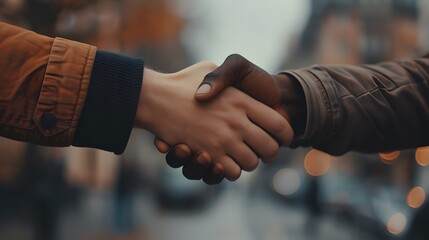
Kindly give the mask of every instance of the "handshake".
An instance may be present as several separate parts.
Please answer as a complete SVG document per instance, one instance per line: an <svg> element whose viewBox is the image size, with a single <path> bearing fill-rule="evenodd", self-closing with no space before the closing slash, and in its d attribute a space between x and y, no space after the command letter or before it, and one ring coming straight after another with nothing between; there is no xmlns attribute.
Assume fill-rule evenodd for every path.
<svg viewBox="0 0 429 240"><path fill-rule="evenodd" d="M183 167L183 175L190 179L200 179L209 184L216 184L222 181L224 177L231 181L238 179L242 171L252 171L257 168L260 159L265 162L269 162L278 152L280 146L290 146L295 134L304 132L306 118L306 108L303 90L298 82L286 74L271 75L239 55L230 55L220 67L208 62L201 62L174 74L162 74L145 68L142 90L136 115L135 126L149 130L156 135L155 145L160 152L167 153L166 158L169 165L174 168Z"/></svg>

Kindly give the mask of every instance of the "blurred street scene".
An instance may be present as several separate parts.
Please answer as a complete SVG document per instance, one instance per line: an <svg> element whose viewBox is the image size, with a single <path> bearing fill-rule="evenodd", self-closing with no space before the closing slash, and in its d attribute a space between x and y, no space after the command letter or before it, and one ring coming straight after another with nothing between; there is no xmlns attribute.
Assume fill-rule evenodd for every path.
<svg viewBox="0 0 429 240"><path fill-rule="evenodd" d="M171 169L153 146L153 135L140 130L134 130L125 154L118 156L97 150L70 148L46 148L0 138L0 240L91 240L110 239L133 240L137 239L236 240L328 240L429 239L429 204L426 200L426 194L429 190L429 148L424 148L371 155L352 153L339 157L333 157L314 149L283 149L273 164L261 164L257 171L245 174L236 182L211 186L184 178L180 169ZM202 60L211 60L220 65L229 54L238 53L272 73L317 64L341 63L346 64L373 63L422 55L429 51L429 1L419 0L270 0L260 1L238 0L122 0L0 0L0 20L50 36L59 36L91 44L103 49L143 57L147 67L164 72L175 72Z"/></svg>

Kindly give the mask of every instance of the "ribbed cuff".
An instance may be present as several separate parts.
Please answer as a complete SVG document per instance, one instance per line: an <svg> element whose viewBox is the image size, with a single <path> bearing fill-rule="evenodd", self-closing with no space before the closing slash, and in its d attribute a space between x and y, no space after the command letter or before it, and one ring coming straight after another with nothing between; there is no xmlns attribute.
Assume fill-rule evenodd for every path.
<svg viewBox="0 0 429 240"><path fill-rule="evenodd" d="M77 130L72 145L80 147L91 147L113 152L116 154L122 154L125 149L134 124L142 84L144 63L143 59L135 58L104 51L97 51L93 67L88 91L85 102L79 121Z"/></svg>

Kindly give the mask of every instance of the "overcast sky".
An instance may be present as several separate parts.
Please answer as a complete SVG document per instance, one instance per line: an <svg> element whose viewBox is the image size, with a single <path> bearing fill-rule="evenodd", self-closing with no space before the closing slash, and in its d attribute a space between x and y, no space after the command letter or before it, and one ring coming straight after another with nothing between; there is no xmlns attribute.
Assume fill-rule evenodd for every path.
<svg viewBox="0 0 429 240"><path fill-rule="evenodd" d="M185 40L192 50L195 60L211 60L218 64L222 63L226 56L232 53L237 53L241 54L256 64L270 71L276 71L280 61L286 53L287 47L292 36L300 33L309 13L309 0L253 0L180 0L180 8L183 16L189 19L190 24L184 35Z"/></svg>

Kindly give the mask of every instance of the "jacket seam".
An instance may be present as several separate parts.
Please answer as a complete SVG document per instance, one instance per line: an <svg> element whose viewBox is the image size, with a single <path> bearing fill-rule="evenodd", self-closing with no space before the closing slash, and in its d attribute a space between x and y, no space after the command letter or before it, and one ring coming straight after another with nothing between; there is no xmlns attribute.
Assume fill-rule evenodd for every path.
<svg viewBox="0 0 429 240"><path fill-rule="evenodd" d="M87 50L85 62L81 75L81 80L79 86L78 92L79 94L77 98L76 97L76 102L74 105L72 119L71 119L69 128L67 131L67 132L66 136L69 137L71 133L69 132L73 129L72 128L73 123L77 122L78 117L76 115L76 111L78 107L79 100L80 100L83 94L82 91L82 86L85 75L85 71L86 72L89 59L89 55L91 51L91 46L89 46ZM84 105L84 101L86 100L82 100L82 106ZM88 79L88 85L90 80L91 79Z"/></svg>
<svg viewBox="0 0 429 240"><path fill-rule="evenodd" d="M350 96L352 96L356 99L359 100L359 99L375 92L378 90L384 89L388 91L389 93L397 91L402 90L402 88L404 88L412 86L427 85L423 82L418 82L420 83L410 83L399 86L397 88L390 90L389 90L385 88L376 88L369 90L366 92L360 94L356 96L350 93L345 95L340 98L341 100Z"/></svg>

